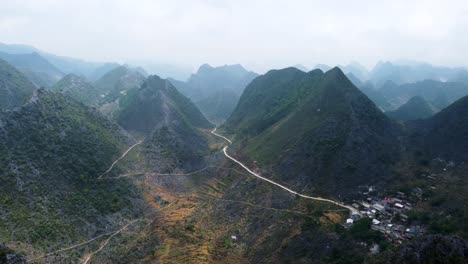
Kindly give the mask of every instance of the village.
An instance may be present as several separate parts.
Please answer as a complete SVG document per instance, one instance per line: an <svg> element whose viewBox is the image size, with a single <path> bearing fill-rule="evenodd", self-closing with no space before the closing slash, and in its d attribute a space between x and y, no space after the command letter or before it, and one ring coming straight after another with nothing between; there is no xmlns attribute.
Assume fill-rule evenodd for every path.
<svg viewBox="0 0 468 264"><path fill-rule="evenodd" d="M352 214L351 217L346 220L345 227L350 228L353 224L356 221L363 217L367 217L372 219L371 229L378 231L384 234L384 237L393 242L400 244L405 240L410 239L425 233L425 227L423 226L409 224L408 217L408 212L413 208L413 204L419 199L421 198L423 191L419 188L414 188L410 193L398 192L391 196L380 196L374 186L371 186L366 188L366 190L361 192L363 199L352 202L352 206L358 210L359 210L360 214Z"/></svg>

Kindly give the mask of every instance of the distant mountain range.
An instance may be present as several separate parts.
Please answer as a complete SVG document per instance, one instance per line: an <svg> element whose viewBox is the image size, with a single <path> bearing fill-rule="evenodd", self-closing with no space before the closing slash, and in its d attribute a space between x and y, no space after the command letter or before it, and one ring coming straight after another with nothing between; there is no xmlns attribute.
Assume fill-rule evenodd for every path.
<svg viewBox="0 0 468 264"><path fill-rule="evenodd" d="M182 82L175 80L171 80L178 90L193 101L207 118L214 123L221 123L229 116L236 105L238 100L244 89L258 74L248 71L240 65L228 65L217 67L212 67L207 64L203 64L186 82Z"/></svg>
<svg viewBox="0 0 468 264"><path fill-rule="evenodd" d="M6 61L22 72L38 87L50 87L56 82L64 76L64 74L37 53L19 54L11 54L0 52L0 58Z"/></svg>
<svg viewBox="0 0 468 264"><path fill-rule="evenodd" d="M46 60L55 67L65 74L72 73L79 75L83 75L89 77L94 75L96 70L103 66L107 63L100 63L88 62L78 59L68 57L60 56L55 55L47 52L42 51L34 47L28 45L14 44L10 44L0 43L0 52L6 53L14 55L29 54L34 53Z"/></svg>

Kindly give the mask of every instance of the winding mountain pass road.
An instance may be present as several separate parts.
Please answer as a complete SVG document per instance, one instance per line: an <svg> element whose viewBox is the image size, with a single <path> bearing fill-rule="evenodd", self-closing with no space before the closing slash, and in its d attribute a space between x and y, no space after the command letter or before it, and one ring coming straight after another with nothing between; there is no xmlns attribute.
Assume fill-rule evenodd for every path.
<svg viewBox="0 0 468 264"><path fill-rule="evenodd" d="M328 202L346 209L350 210L352 214L356 214L360 215L360 212L356 209L352 207L330 199L319 197L314 197L302 194L292 190L278 183L264 177L254 172L241 162L237 160L231 156L227 153L228 146L223 147L223 152L225 156L242 167L252 175L260 179L270 183L283 189L291 193L292 194L299 196L303 198L317 201ZM215 128L210 132L214 135L224 139L230 144L232 144L232 141L225 137L215 132L217 128Z"/></svg>
<svg viewBox="0 0 468 264"><path fill-rule="evenodd" d="M110 172L117 163L119 161L123 158L136 146L142 143L143 141L142 139L135 144L130 147L123 153L121 157L120 157L112 163L110 167L102 174L97 178L100 179L105 175Z"/></svg>

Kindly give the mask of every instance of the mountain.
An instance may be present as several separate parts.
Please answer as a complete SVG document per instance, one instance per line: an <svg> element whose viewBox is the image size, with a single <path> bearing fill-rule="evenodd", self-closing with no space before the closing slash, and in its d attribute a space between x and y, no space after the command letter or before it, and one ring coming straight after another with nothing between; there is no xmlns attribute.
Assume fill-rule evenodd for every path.
<svg viewBox="0 0 468 264"><path fill-rule="evenodd" d="M357 87L361 87L365 85L364 84L363 81L354 75L354 74L350 72L346 74L347 78Z"/></svg>
<svg viewBox="0 0 468 264"><path fill-rule="evenodd" d="M246 89L232 115L226 122L224 129L235 136L240 155L257 162L261 168L271 167L274 175L290 185L303 190L334 195L349 193L355 186L383 180L389 176L388 168L398 157L397 137L398 127L389 119L361 92L350 82L338 67L324 73L320 69L305 73L294 68L288 68L281 70L274 70L253 80Z"/></svg>
<svg viewBox="0 0 468 264"><path fill-rule="evenodd" d="M74 58L63 56L58 56L54 54L47 52L41 50L34 47L28 45L18 44L10 44L0 43L0 52L17 55L34 53L38 54L47 61L62 72L66 74L73 73L79 75L83 75L90 79L94 76L97 80L100 76L95 77L95 72L101 67L115 63L90 62Z"/></svg>
<svg viewBox="0 0 468 264"><path fill-rule="evenodd" d="M88 105L92 106L96 106L99 100L99 95L93 85L84 77L73 74L69 74L64 77L51 88L52 91L59 92L67 95L76 100Z"/></svg>
<svg viewBox="0 0 468 264"><path fill-rule="evenodd" d="M0 58L6 61L15 67L26 75L30 81L34 83L38 87L50 87L56 82L63 77L64 74L37 53L19 54L11 54L0 52Z"/></svg>
<svg viewBox="0 0 468 264"><path fill-rule="evenodd" d="M63 56L59 56L36 48L28 45L18 44L10 44L0 43L0 53L8 54L4 56L11 56L15 57L20 56L25 56L28 54L35 54L39 56L61 72L63 77L63 75L72 73L79 76L84 76L90 80L95 81L101 78L105 74L121 65L111 62L91 62L79 59ZM146 71L141 66L134 69L146 77L147 75Z"/></svg>
<svg viewBox="0 0 468 264"><path fill-rule="evenodd" d="M169 123L173 118L181 121L193 127L208 128L212 126L203 116L193 103L187 98L177 91L177 90L169 81L162 79L155 75L148 78L138 89L133 90L124 97L122 101L122 110L119 114L118 120L121 125L128 130L137 132L143 134L148 134L163 124Z"/></svg>
<svg viewBox="0 0 468 264"><path fill-rule="evenodd" d="M319 69L324 72L328 71L332 69L333 68L328 65L324 64L318 64L314 66L313 69Z"/></svg>
<svg viewBox="0 0 468 264"><path fill-rule="evenodd" d="M303 65L301 64L297 64L292 67L294 67L302 71L307 72L309 71L309 69Z"/></svg>
<svg viewBox="0 0 468 264"><path fill-rule="evenodd" d="M339 65L338 67L347 75L351 74L358 79L362 81L364 81L368 80L369 71L363 66L357 62L351 62L350 64L346 65Z"/></svg>
<svg viewBox="0 0 468 264"><path fill-rule="evenodd" d="M0 187L0 211L1 215L0 234L0 241L18 241L13 244L15 250L27 251L29 256L38 255L77 241L84 241L107 232L109 227L113 227L120 222L141 214L141 198L133 185L125 179L118 181L102 181L96 180L129 145L135 143L119 127L77 101L63 95L40 89L27 104L13 111L0 112L0 178L2 183ZM118 164L113 173L122 171Z"/></svg>
<svg viewBox="0 0 468 264"><path fill-rule="evenodd" d="M369 78L378 88L386 82L388 81L392 81L398 85L406 83L412 83L425 80L432 80L445 82L448 81L455 81L467 72L464 68L454 68L435 66L424 63L410 63L404 62L400 63L384 62L379 62L370 73Z"/></svg>
<svg viewBox="0 0 468 264"><path fill-rule="evenodd" d="M425 146L434 157L444 157L442 158L458 161L468 161L468 114L468 96L465 96L441 111L425 122L427 129L424 138Z"/></svg>
<svg viewBox="0 0 468 264"><path fill-rule="evenodd" d="M151 168L156 166L160 170L167 170L177 168L184 168L188 170L201 162L208 149L206 140L198 130L203 129L208 129L212 126L205 118L193 103L179 92L169 81L154 75L148 77L146 81L142 84L140 88L129 91L126 96L122 98L120 102L122 110L119 113L117 119L119 124L124 128L138 135L145 136L147 139L144 148L145 155L150 157L151 163Z"/></svg>
<svg viewBox="0 0 468 264"><path fill-rule="evenodd" d="M101 78L94 82L94 85L102 98L102 102L112 102L119 98L123 94L125 94L128 90L132 89L137 88L142 84L145 78L142 74L137 71L128 68L124 66L120 66L115 68L104 75Z"/></svg>
<svg viewBox="0 0 468 264"><path fill-rule="evenodd" d="M468 84L455 82L443 82L431 80L418 81L420 82L402 84L404 85L398 85L394 82L388 81L379 89L380 94L391 104L393 109L397 108L414 96L419 96L424 98L428 102L439 110L444 108L458 99L468 94Z"/></svg>
<svg viewBox="0 0 468 264"><path fill-rule="evenodd" d="M115 63L106 63L98 67L89 75L89 79L92 81L96 81L101 78L107 73L115 69L120 66L119 64Z"/></svg>
<svg viewBox="0 0 468 264"><path fill-rule="evenodd" d="M15 68L4 61L0 59L0 110L11 109L20 106L28 101L32 95L35 87L24 75Z"/></svg>
<svg viewBox="0 0 468 264"><path fill-rule="evenodd" d="M435 109L422 97L416 96L407 101L404 105L400 106L397 110L393 111L386 112L387 116L391 117L395 119L404 121L411 120L424 119L430 117L435 113Z"/></svg>
<svg viewBox="0 0 468 264"><path fill-rule="evenodd" d="M41 51L40 50L36 48L29 45L19 44L12 44L0 43L0 52L2 52L12 54L19 54L34 53L38 53Z"/></svg>
<svg viewBox="0 0 468 264"><path fill-rule="evenodd" d="M354 61L346 65L338 65L337 67L341 69L345 74L346 76L351 77L350 79L354 84L358 79L360 83L368 80L369 71L363 66L357 62ZM333 68L328 65L324 64L318 64L313 67L313 69L319 69L323 71L323 72L327 72Z"/></svg>
<svg viewBox="0 0 468 264"><path fill-rule="evenodd" d="M221 123L229 116L236 105L240 96L247 84L257 76L257 74L246 70L240 65L227 65L219 67L212 67L207 64L203 64L194 75L193 73L186 83L178 82L172 82L181 93L190 98L200 109L205 116L214 123Z"/></svg>

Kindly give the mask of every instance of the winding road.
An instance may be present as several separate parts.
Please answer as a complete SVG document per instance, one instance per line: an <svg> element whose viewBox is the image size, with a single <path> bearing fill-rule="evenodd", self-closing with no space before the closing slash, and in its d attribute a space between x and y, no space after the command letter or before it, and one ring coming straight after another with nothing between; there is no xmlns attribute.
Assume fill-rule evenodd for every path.
<svg viewBox="0 0 468 264"><path fill-rule="evenodd" d="M225 156L242 167L252 175L264 181L268 182L285 190L291 193L292 194L299 196L303 198L317 201L328 202L346 209L350 210L352 214L356 214L360 215L360 212L356 209L348 205L345 205L339 202L330 199L319 197L314 197L302 194L292 190L278 183L264 177L254 172L241 162L237 160L231 156L227 153L228 146L223 147L223 152ZM214 135L224 139L225 140L230 144L232 144L232 141L225 137L217 133L216 132L217 128L215 128L210 132Z"/></svg>
<svg viewBox="0 0 468 264"><path fill-rule="evenodd" d="M142 143L143 141L142 139L135 144L130 147L123 153L121 157L120 157L112 163L110 167L102 174L97 178L100 179L105 175L110 172L117 163L119 161L123 158L136 146Z"/></svg>

